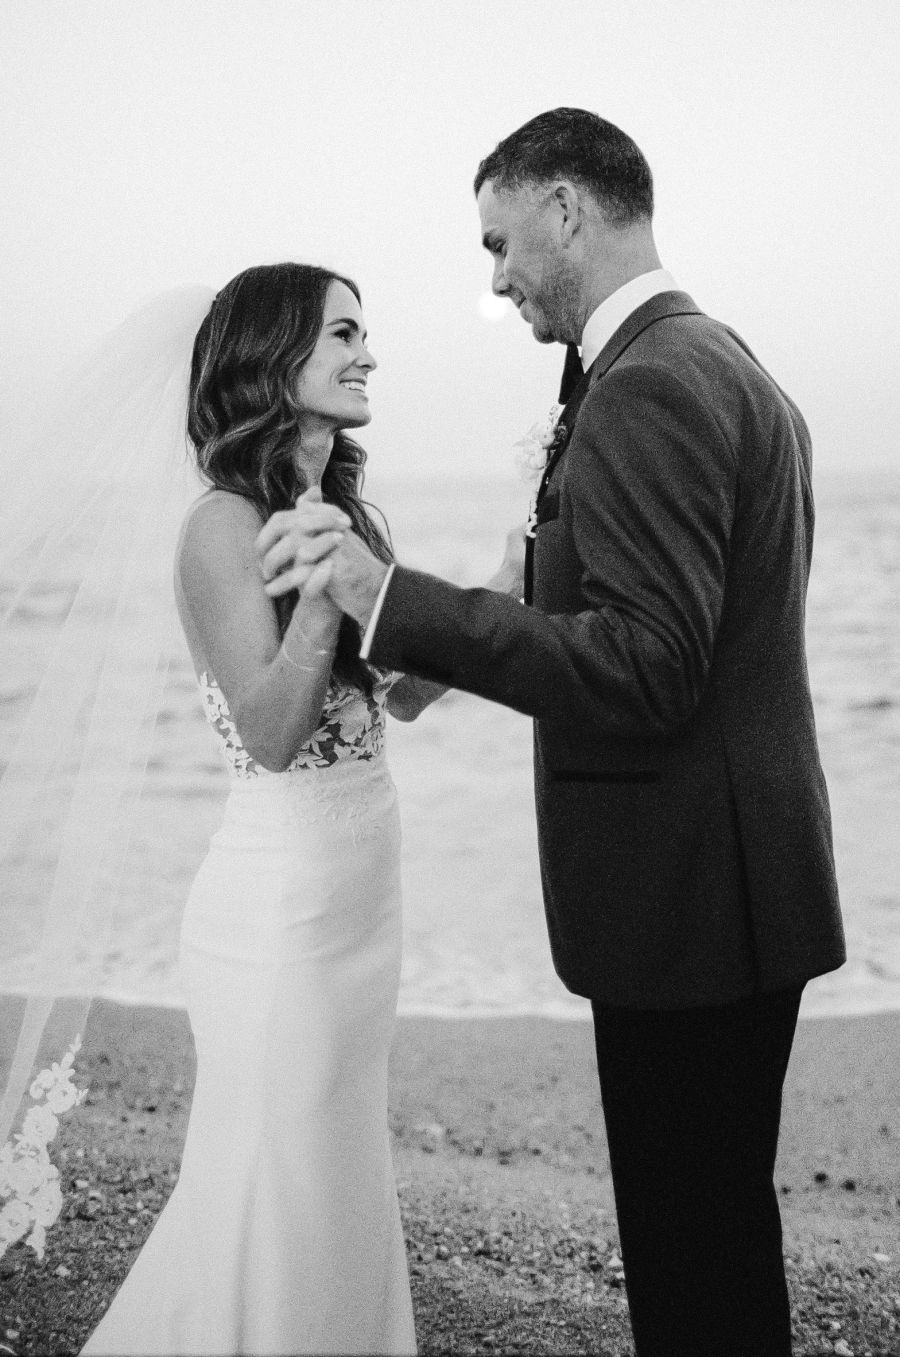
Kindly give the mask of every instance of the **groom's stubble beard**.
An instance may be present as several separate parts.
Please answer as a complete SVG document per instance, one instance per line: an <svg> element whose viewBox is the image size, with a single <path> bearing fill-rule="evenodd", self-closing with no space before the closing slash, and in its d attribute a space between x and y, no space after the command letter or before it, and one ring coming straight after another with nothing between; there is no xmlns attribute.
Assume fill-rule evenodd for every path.
<svg viewBox="0 0 900 1357"><path fill-rule="evenodd" d="M539 334L537 326L533 326L534 337L541 343L579 343L581 338L581 296L580 281L568 254L560 251L549 258L543 274L539 308L546 323Z"/></svg>

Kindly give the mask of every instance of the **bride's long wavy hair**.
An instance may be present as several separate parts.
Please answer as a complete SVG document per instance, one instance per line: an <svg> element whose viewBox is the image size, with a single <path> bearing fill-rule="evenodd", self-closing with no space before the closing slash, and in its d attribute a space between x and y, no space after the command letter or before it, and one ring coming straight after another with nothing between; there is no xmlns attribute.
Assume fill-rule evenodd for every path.
<svg viewBox="0 0 900 1357"><path fill-rule="evenodd" d="M289 262L250 268L237 275L218 294L194 341L187 425L201 475L210 486L241 495L255 504L264 522L276 511L292 508L299 494L307 489L296 463L301 407L296 396L298 377L322 330L327 291L333 282L343 283L360 300L355 282L319 266ZM392 561L389 535L375 524L361 495L366 453L353 439L338 431L321 483L323 498L349 515L355 531L382 561ZM372 694L373 670L359 658L360 633L354 620L342 618L333 668L336 677ZM294 590L275 602L282 634L298 601Z"/></svg>

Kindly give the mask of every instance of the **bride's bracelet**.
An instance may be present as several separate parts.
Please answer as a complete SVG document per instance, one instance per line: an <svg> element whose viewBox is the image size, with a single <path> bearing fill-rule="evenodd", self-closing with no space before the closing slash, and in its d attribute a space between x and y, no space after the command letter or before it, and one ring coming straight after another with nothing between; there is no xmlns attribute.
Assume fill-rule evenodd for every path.
<svg viewBox="0 0 900 1357"><path fill-rule="evenodd" d="M316 665L310 666L299 664L289 653L285 638L282 642L281 649L287 662L294 668L301 672L314 673L321 667ZM318 648L312 645L311 639L301 629L297 628L301 639L309 645L311 655L318 657L333 655L335 647Z"/></svg>

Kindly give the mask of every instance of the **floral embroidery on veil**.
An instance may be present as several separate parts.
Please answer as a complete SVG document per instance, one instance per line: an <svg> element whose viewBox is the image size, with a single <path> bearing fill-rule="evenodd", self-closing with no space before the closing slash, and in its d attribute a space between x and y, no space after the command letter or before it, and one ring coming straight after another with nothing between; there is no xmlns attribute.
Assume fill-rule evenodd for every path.
<svg viewBox="0 0 900 1357"><path fill-rule="evenodd" d="M74 1085L74 1058L82 1043L77 1037L60 1062L40 1071L29 1088L32 1104L23 1118L22 1130L0 1148L0 1242L0 1257L14 1243L26 1236L25 1242L43 1260L47 1230L59 1217L63 1202L58 1169L51 1161L48 1146L56 1138L60 1116L85 1100L88 1091Z"/></svg>

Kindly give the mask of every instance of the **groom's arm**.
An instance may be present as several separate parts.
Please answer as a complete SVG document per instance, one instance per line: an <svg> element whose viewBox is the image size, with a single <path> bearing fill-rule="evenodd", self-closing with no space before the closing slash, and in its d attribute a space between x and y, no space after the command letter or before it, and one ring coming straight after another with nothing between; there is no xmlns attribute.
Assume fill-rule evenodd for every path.
<svg viewBox="0 0 900 1357"><path fill-rule="evenodd" d="M371 631L370 662L469 691L538 718L583 719L608 735L628 738L662 736L679 728L693 713L707 680L722 604L735 497L735 458L713 412L669 370L633 364L612 370L593 390L582 410L564 467L571 518L568 525L580 572L578 611L547 614L486 589L460 589L430 575L397 567L386 584L379 615ZM371 622L375 597L371 593L362 619Z"/></svg>

